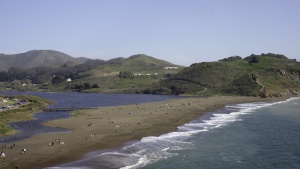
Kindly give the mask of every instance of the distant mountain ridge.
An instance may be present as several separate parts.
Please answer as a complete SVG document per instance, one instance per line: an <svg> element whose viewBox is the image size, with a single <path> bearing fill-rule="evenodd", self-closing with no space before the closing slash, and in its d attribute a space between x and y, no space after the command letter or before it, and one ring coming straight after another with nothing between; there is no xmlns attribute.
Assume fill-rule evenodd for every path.
<svg viewBox="0 0 300 169"><path fill-rule="evenodd" d="M41 66L56 67L62 66L64 63L69 62L73 62L73 64L80 64L85 62L89 58L82 58L84 57L79 58L75 58L71 56L61 52L53 50L33 50L23 53L7 55L9 54L0 54L0 71L7 70L11 67L29 68Z"/></svg>

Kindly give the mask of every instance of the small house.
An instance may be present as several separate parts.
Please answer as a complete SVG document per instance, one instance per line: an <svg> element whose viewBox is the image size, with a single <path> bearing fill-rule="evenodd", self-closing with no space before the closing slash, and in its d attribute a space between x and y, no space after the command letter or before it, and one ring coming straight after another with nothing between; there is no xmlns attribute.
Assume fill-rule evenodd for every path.
<svg viewBox="0 0 300 169"><path fill-rule="evenodd" d="M169 70L174 69L178 69L178 67L174 66L167 66L169 67L164 67L164 69Z"/></svg>

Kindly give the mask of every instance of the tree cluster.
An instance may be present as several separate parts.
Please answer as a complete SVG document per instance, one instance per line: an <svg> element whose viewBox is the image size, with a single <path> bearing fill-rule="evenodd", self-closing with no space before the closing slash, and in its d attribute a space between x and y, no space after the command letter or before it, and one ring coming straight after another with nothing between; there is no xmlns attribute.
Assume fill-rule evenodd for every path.
<svg viewBox="0 0 300 169"><path fill-rule="evenodd" d="M267 56L271 57L285 59L289 59L284 55L280 54L268 53L267 54L263 53L262 52L261 56Z"/></svg>
<svg viewBox="0 0 300 169"><path fill-rule="evenodd" d="M89 83L86 83L82 84L74 84L69 87L73 90L80 91L88 89L97 88L99 88L99 85L98 84L94 84L92 85Z"/></svg>
<svg viewBox="0 0 300 169"><path fill-rule="evenodd" d="M229 62L238 60L242 60L242 57L238 56L233 56L226 58L219 60L220 61L224 61Z"/></svg>
<svg viewBox="0 0 300 169"><path fill-rule="evenodd" d="M132 72L128 71L120 71L119 73L119 77L122 79L134 79L134 74Z"/></svg>
<svg viewBox="0 0 300 169"><path fill-rule="evenodd" d="M266 53L261 53L263 54L259 55L252 54L244 59L244 60L254 63L259 63L255 61L257 60L258 62L257 58L260 57L270 57L282 59L289 59L284 55L280 54L268 53L264 54Z"/></svg>
<svg viewBox="0 0 300 169"><path fill-rule="evenodd" d="M53 84L57 84L65 81L67 78L76 79L80 78L79 73L87 71L95 68L100 65L106 64L106 61L95 59L97 60L87 60L85 63L77 65L68 65L68 63L66 63L61 67L57 68L49 67L39 67L29 68L25 69L17 67L12 67L7 70L9 71L1 71L0 74L0 82L12 82L16 80L24 82L25 81L29 81L34 84L41 84L50 82Z"/></svg>

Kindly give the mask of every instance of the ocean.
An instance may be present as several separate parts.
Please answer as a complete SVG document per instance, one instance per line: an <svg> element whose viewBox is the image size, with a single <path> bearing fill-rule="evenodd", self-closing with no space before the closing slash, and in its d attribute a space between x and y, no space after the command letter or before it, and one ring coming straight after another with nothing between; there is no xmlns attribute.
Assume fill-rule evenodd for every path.
<svg viewBox="0 0 300 169"><path fill-rule="evenodd" d="M158 137L149 136L137 141L128 142L122 147L116 149L92 152L86 155L82 160L77 161L46 169L112 169L116 168L127 169L181 169L185 168L194 169L293 169L300 168L300 98L293 98L285 101L274 103L251 103L232 105L228 105L223 109L208 113L191 122L178 127L178 131L165 134Z"/></svg>

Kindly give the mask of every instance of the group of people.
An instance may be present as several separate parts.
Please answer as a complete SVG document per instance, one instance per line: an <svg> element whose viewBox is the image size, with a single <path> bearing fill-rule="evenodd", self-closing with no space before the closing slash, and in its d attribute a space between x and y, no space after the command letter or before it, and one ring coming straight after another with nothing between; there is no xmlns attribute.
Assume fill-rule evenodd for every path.
<svg viewBox="0 0 300 169"><path fill-rule="evenodd" d="M0 154L0 157L3 158L3 161L6 161L6 156L4 152L3 153L3 149ZM28 149L23 148L22 150L22 154L25 154L27 150ZM5 148L7 146L2 146L2 148ZM12 145L15 147L15 144Z"/></svg>
<svg viewBox="0 0 300 169"><path fill-rule="evenodd" d="M59 144L64 144L64 142L59 139L55 139L55 143L56 142ZM54 142L50 142L49 145L52 146L54 145Z"/></svg>

